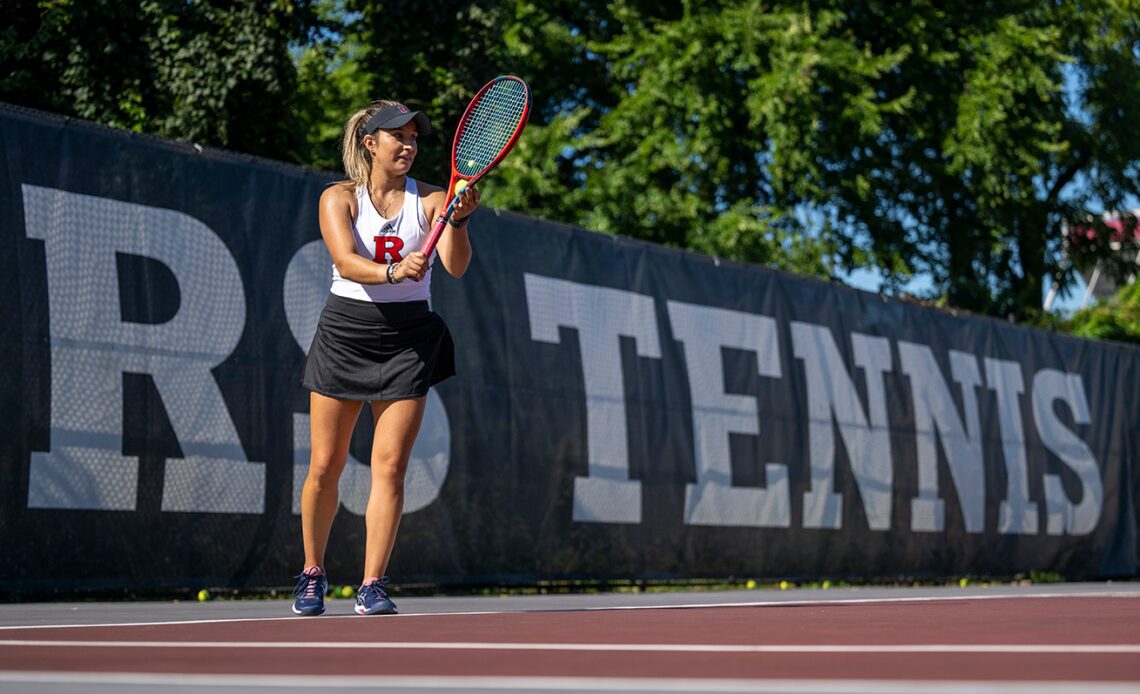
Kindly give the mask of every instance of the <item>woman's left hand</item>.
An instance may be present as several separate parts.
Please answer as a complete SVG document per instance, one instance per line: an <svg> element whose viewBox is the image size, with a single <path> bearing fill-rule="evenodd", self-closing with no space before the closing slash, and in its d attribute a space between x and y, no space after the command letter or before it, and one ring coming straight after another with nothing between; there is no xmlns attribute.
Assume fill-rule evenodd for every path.
<svg viewBox="0 0 1140 694"><path fill-rule="evenodd" d="M452 215L452 220L458 223L464 222L471 213L478 207L480 196L478 189L474 186L468 186L461 191L458 196L459 198Z"/></svg>

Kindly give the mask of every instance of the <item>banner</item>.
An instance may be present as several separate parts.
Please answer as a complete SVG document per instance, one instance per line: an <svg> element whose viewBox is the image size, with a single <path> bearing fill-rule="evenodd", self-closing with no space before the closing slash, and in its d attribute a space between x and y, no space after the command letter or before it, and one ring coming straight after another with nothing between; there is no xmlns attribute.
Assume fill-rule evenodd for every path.
<svg viewBox="0 0 1140 694"><path fill-rule="evenodd" d="M484 208L472 220L473 263L461 279L434 272L433 305L456 337L458 375L433 389L408 474L405 512L389 572L396 584L489 585L566 579L819 578L935 577L1053 571L1075 579L1131 576L1137 573L1140 427L1140 351L916 306L845 287ZM299 494L308 464L308 393L299 383L307 349L329 286L331 264L317 225L317 202L332 174L113 130L7 106L0 111L5 166L0 173L1 238L0 403L0 547L6 558L0 591L162 590L206 585L240 588L288 585L302 564ZM353 583L362 569L371 423L363 416L354 435L327 557L332 582Z"/></svg>

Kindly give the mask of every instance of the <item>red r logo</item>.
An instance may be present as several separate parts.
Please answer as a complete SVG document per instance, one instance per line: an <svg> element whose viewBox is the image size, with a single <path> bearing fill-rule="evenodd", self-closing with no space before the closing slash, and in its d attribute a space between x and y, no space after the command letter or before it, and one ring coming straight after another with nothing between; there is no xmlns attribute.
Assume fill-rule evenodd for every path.
<svg viewBox="0 0 1140 694"><path fill-rule="evenodd" d="M376 236L374 239L376 246L375 262L392 263L399 262L403 259L400 253L403 247L403 241L399 237L383 236Z"/></svg>

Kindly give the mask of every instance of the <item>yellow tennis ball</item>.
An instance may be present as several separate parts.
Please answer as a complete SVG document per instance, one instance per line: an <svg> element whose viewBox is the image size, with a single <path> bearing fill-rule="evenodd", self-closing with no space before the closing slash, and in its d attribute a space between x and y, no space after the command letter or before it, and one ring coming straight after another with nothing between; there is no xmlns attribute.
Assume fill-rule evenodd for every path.
<svg viewBox="0 0 1140 694"><path fill-rule="evenodd" d="M780 590L784 590L788 589L789 585L787 581L783 580L779 582L779 586Z"/></svg>
<svg viewBox="0 0 1140 694"><path fill-rule="evenodd" d="M755 589L757 585L756 581L752 579L749 579L746 583L747 590L748 589Z"/></svg>
<svg viewBox="0 0 1140 694"><path fill-rule="evenodd" d="M349 598L354 596L356 591L351 587L353 586L345 585L341 587L340 593L341 597L345 598Z"/></svg>
<svg viewBox="0 0 1140 694"><path fill-rule="evenodd" d="M205 589L201 589L197 594L198 601L203 602L207 601L211 598L209 591Z"/></svg>
<svg viewBox="0 0 1140 694"><path fill-rule="evenodd" d="M466 188L468 184L466 180L462 179L457 181L454 190L454 194L458 195L460 193Z"/></svg>

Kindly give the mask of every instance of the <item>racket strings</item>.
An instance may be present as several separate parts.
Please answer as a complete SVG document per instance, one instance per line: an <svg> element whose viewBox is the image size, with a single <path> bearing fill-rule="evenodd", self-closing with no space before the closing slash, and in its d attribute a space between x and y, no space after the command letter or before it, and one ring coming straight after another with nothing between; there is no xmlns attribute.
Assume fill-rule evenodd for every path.
<svg viewBox="0 0 1140 694"><path fill-rule="evenodd" d="M465 176L473 176L494 162L510 142L526 112L529 100L526 85L514 80L504 80L489 88L467 115L460 138L456 146L455 165L457 172Z"/></svg>

